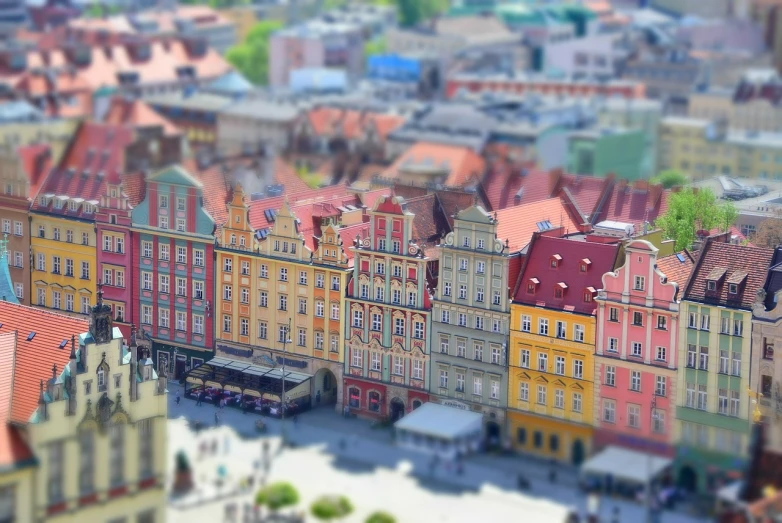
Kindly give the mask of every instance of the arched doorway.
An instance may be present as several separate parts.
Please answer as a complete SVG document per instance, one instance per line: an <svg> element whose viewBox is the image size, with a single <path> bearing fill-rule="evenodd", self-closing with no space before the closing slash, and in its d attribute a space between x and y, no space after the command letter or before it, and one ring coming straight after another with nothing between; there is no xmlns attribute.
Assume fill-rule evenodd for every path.
<svg viewBox="0 0 782 523"><path fill-rule="evenodd" d="M486 422L485 429L485 444L487 448L498 448L501 444L501 432L500 425L495 421L491 420Z"/></svg>
<svg viewBox="0 0 782 523"><path fill-rule="evenodd" d="M337 400L337 381L333 372L325 367L318 370L313 378L311 390L312 400L313 407L326 406L333 406Z"/></svg>
<svg viewBox="0 0 782 523"><path fill-rule="evenodd" d="M680 470L678 478L678 483L680 487L690 492L694 492L697 487L697 474L694 469L690 466L685 466Z"/></svg>
<svg viewBox="0 0 782 523"><path fill-rule="evenodd" d="M392 423L395 422L404 416L405 410L405 405L403 401L397 397L391 399L389 412L391 421Z"/></svg>
<svg viewBox="0 0 782 523"><path fill-rule="evenodd" d="M417 399L414 399L412 403L412 409L415 410L421 406L423 404L421 400Z"/></svg>
<svg viewBox="0 0 782 523"><path fill-rule="evenodd" d="M573 465L580 466L583 462L585 458L585 451L583 441L577 438L572 444L571 455L571 460Z"/></svg>

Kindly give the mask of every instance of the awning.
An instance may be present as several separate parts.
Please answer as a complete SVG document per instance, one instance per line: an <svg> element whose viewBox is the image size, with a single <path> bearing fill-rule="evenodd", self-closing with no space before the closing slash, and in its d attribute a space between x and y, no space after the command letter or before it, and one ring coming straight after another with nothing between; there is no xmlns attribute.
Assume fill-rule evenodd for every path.
<svg viewBox="0 0 782 523"><path fill-rule="evenodd" d="M558 286L562 289L567 289L568 287L566 283L564 282L558 282L557 285Z"/></svg>
<svg viewBox="0 0 782 523"><path fill-rule="evenodd" d="M716 496L718 500L726 502L732 504L740 501L740 492L743 485L743 481L739 480L731 483L718 489Z"/></svg>
<svg viewBox="0 0 782 523"><path fill-rule="evenodd" d="M192 384L203 384L245 394L260 396L266 393L278 394L282 389L283 374L281 366L273 367L254 365L245 361L221 357L216 357L187 372L186 381ZM296 371L292 371L286 368L284 378L286 391L310 389L308 383L312 376L308 374Z"/></svg>
<svg viewBox="0 0 782 523"><path fill-rule="evenodd" d="M593 475L606 476L611 475L616 480L644 484L657 477L672 464L672 459L655 456L651 456L646 453L614 446L610 446L591 458L581 466L581 475Z"/></svg>
<svg viewBox="0 0 782 523"><path fill-rule="evenodd" d="M395 429L448 440L452 440L462 436L478 433L482 430L482 414L446 406L435 403L427 402L398 421L394 425Z"/></svg>

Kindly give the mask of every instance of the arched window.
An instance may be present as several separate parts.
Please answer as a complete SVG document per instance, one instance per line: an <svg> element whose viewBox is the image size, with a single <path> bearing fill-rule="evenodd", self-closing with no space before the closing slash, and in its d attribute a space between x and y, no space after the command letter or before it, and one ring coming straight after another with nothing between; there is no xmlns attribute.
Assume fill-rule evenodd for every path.
<svg viewBox="0 0 782 523"><path fill-rule="evenodd" d="M361 401L360 398L360 390L355 387L351 387L348 392L349 400L349 406L352 408L360 408Z"/></svg>
<svg viewBox="0 0 782 523"><path fill-rule="evenodd" d="M550 451L553 452L558 452L559 448L559 439L557 435L550 435L549 441Z"/></svg>
<svg viewBox="0 0 782 523"><path fill-rule="evenodd" d="M418 408L422 405L422 402L419 400L417 399L412 402L412 406L413 410L417 409Z"/></svg>
<svg viewBox="0 0 782 523"><path fill-rule="evenodd" d="M98 368L97 376L98 392L105 392L107 389L106 375L105 370L103 366Z"/></svg>
<svg viewBox="0 0 782 523"><path fill-rule="evenodd" d="M375 391L371 391L368 396L369 406L369 410L373 412L380 412L380 394Z"/></svg>

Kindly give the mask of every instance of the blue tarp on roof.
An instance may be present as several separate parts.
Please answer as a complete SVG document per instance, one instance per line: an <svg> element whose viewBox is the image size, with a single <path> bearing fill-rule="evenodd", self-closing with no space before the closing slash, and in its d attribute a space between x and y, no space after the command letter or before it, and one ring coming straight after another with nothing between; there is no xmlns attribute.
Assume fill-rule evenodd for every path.
<svg viewBox="0 0 782 523"><path fill-rule="evenodd" d="M344 70L324 68L304 68L291 71L290 76L289 86L292 91L296 93L305 92L341 92L346 90L348 86L347 74Z"/></svg>
<svg viewBox="0 0 782 523"><path fill-rule="evenodd" d="M415 82L419 81L421 73L421 64L419 60L409 58L395 54L389 54L385 55L375 55L368 58L368 77L375 79L404 82Z"/></svg>
<svg viewBox="0 0 782 523"><path fill-rule="evenodd" d="M46 116L41 111L27 101L10 101L5 103L0 104L0 123L5 122L11 122L42 119Z"/></svg>

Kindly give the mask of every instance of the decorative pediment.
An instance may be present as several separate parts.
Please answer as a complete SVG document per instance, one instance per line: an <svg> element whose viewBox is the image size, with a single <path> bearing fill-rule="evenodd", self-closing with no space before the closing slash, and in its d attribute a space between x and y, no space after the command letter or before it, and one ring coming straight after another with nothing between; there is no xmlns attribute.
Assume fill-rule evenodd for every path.
<svg viewBox="0 0 782 523"><path fill-rule="evenodd" d="M125 410L122 404L122 394L118 391L116 396L116 400L113 411L111 415L111 422L115 424L120 423L130 423L131 421L129 415Z"/></svg>
<svg viewBox="0 0 782 523"><path fill-rule="evenodd" d="M517 373L517 378L527 380L531 380L531 376L526 372L522 372L518 374Z"/></svg>
<svg viewBox="0 0 782 523"><path fill-rule="evenodd" d="M561 379L557 379L553 384L555 386L564 388L567 386Z"/></svg>
<svg viewBox="0 0 782 523"><path fill-rule="evenodd" d="M114 403L105 392L98 401L96 410L97 412L96 420L100 431L104 433L112 419Z"/></svg>
<svg viewBox="0 0 782 523"><path fill-rule="evenodd" d="M89 398L86 404L86 408L85 413L81 421L79 422L78 427L79 430L97 430L99 427L97 420L92 408L92 402Z"/></svg>
<svg viewBox="0 0 782 523"><path fill-rule="evenodd" d="M575 382L570 385L571 390L572 389L577 390L584 390L584 388L577 382Z"/></svg>
<svg viewBox="0 0 782 523"><path fill-rule="evenodd" d="M548 384L549 382L542 374L535 379L535 381L540 383L544 383Z"/></svg>

